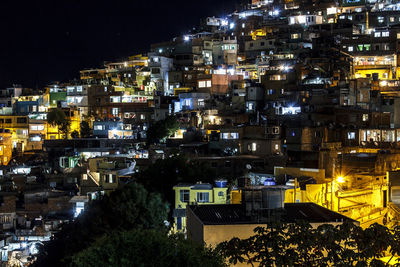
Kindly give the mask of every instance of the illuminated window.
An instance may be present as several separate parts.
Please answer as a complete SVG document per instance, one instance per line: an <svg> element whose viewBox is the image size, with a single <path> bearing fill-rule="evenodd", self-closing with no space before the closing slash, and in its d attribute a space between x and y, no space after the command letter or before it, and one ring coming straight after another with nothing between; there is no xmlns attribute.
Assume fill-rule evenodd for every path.
<svg viewBox="0 0 400 267"><path fill-rule="evenodd" d="M279 150L279 144L275 144L275 150Z"/></svg>
<svg viewBox="0 0 400 267"><path fill-rule="evenodd" d="M119 108L112 108L112 115L114 116L118 116L119 114Z"/></svg>
<svg viewBox="0 0 400 267"><path fill-rule="evenodd" d="M390 22L394 22L395 20L395 18L394 17L390 17Z"/></svg>
<svg viewBox="0 0 400 267"><path fill-rule="evenodd" d="M197 195L197 201L200 203L205 203L209 202L209 193L207 192L198 192Z"/></svg>
<svg viewBox="0 0 400 267"><path fill-rule="evenodd" d="M102 125L95 125L94 128L94 130L103 130L104 128L104 126Z"/></svg>
<svg viewBox="0 0 400 267"><path fill-rule="evenodd" d="M298 39L299 38L299 34L297 33L293 34L291 34L291 39Z"/></svg>
<svg viewBox="0 0 400 267"><path fill-rule="evenodd" d="M382 32L382 37L389 37L389 31L384 31L386 32Z"/></svg>
<svg viewBox="0 0 400 267"><path fill-rule="evenodd" d="M248 150L254 152L257 150L257 144L256 143L252 143L248 145Z"/></svg>
<svg viewBox="0 0 400 267"><path fill-rule="evenodd" d="M364 121L368 121L368 119L369 115L367 114L363 114L362 120Z"/></svg>
<svg viewBox="0 0 400 267"><path fill-rule="evenodd" d="M383 23L384 21L384 17L380 16L379 15L378 20L379 23Z"/></svg>
<svg viewBox="0 0 400 267"><path fill-rule="evenodd" d="M375 32L374 35L374 37L381 37L381 32Z"/></svg>
<svg viewBox="0 0 400 267"><path fill-rule="evenodd" d="M116 180L116 175L114 174L106 174L105 177L105 182L108 183L114 183Z"/></svg>
<svg viewBox="0 0 400 267"><path fill-rule="evenodd" d="M348 49L349 52L353 52L353 46L349 46Z"/></svg>
<svg viewBox="0 0 400 267"><path fill-rule="evenodd" d="M355 132L348 132L348 139L350 140L354 140L355 138Z"/></svg>

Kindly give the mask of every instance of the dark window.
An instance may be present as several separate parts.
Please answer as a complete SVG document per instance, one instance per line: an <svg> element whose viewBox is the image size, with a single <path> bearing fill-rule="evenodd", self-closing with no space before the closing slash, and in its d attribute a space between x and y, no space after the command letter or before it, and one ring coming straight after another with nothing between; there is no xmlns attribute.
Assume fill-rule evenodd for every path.
<svg viewBox="0 0 400 267"><path fill-rule="evenodd" d="M6 123L10 124L11 122L12 124L12 120L10 119L6 119L5 122Z"/></svg>
<svg viewBox="0 0 400 267"><path fill-rule="evenodd" d="M158 68L152 68L151 71L152 74L159 74L160 73L160 69Z"/></svg>
<svg viewBox="0 0 400 267"><path fill-rule="evenodd" d="M252 47L255 45L252 43L251 42L249 46Z"/></svg>
<svg viewBox="0 0 400 267"><path fill-rule="evenodd" d="M189 202L190 198L190 190L180 190L180 201L183 202Z"/></svg>
<svg viewBox="0 0 400 267"><path fill-rule="evenodd" d="M260 45L263 46L265 45L265 42L261 42Z"/></svg>
<svg viewBox="0 0 400 267"><path fill-rule="evenodd" d="M27 123L27 118L22 118L24 117L20 118L17 118L17 122L18 124Z"/></svg>

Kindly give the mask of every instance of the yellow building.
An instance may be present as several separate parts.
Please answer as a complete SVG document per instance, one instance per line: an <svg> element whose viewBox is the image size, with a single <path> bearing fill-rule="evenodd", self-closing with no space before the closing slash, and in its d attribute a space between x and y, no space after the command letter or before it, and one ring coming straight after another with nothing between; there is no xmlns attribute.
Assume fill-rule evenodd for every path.
<svg viewBox="0 0 400 267"><path fill-rule="evenodd" d="M69 133L73 133L71 132L76 131L80 132L80 126L81 118L80 114L79 109L75 108L64 108L62 109L70 120L71 122ZM49 124L46 121L46 127L45 125L46 133L46 139L63 139L63 137L57 126L53 126Z"/></svg>
<svg viewBox="0 0 400 267"><path fill-rule="evenodd" d="M322 184L308 184L305 186L305 190L301 190L297 185L295 189L288 189L285 193L285 203L298 203L311 202L332 210L349 217L359 222L361 227L365 228L374 223L387 224L388 215L388 183L375 183L371 182L368 186L361 188L357 187L353 188L346 186L346 182L343 177L339 177L333 181Z"/></svg>
<svg viewBox="0 0 400 267"><path fill-rule="evenodd" d="M12 136L10 131L5 129L0 129L0 165L8 165L12 157Z"/></svg>
<svg viewBox="0 0 400 267"><path fill-rule="evenodd" d="M16 115L5 115L0 117L0 128L7 129L9 130L11 134L12 146L13 150L15 148L19 152L23 152L26 148L28 143L29 135L29 123L28 116Z"/></svg>
<svg viewBox="0 0 400 267"><path fill-rule="evenodd" d="M226 181L217 181L215 187L211 184L207 183L187 184L179 184L173 187L173 189L175 192L175 208L173 213L174 221L173 231L178 232L186 232L186 208L188 204L194 205L225 204L227 203L227 193L228 189L227 186Z"/></svg>

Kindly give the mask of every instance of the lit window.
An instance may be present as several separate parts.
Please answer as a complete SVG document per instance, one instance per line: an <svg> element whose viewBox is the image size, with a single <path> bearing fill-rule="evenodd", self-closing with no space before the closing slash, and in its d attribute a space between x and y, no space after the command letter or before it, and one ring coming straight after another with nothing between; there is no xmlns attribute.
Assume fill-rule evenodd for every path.
<svg viewBox="0 0 400 267"><path fill-rule="evenodd" d="M395 18L394 17L390 17L390 22L394 22L395 20Z"/></svg>
<svg viewBox="0 0 400 267"><path fill-rule="evenodd" d="M291 34L291 39L298 39L299 38L299 34L297 33L293 34Z"/></svg>
<svg viewBox="0 0 400 267"><path fill-rule="evenodd" d="M374 35L374 37L381 37L381 32L375 32Z"/></svg>
<svg viewBox="0 0 400 267"><path fill-rule="evenodd" d="M200 203L204 203L209 202L209 193L207 192L198 192L197 195L197 201Z"/></svg>
<svg viewBox="0 0 400 267"><path fill-rule="evenodd" d="M366 114L363 114L362 120L364 121L368 121L368 116L370 115Z"/></svg>
<svg viewBox="0 0 400 267"><path fill-rule="evenodd" d="M107 92L108 88L107 90L107 87L104 87L104 92Z"/></svg>
<svg viewBox="0 0 400 267"><path fill-rule="evenodd" d="M378 22L381 23L385 22L384 21L384 17L379 16L378 18Z"/></svg>
<svg viewBox="0 0 400 267"><path fill-rule="evenodd" d="M94 130L103 130L103 125L95 125L94 128Z"/></svg>
<svg viewBox="0 0 400 267"><path fill-rule="evenodd" d="M382 32L382 37L389 37L389 31L384 31L386 32Z"/></svg>
<svg viewBox="0 0 400 267"><path fill-rule="evenodd" d="M239 134L237 133L231 133L231 139L239 139Z"/></svg>
<svg viewBox="0 0 400 267"><path fill-rule="evenodd" d="M112 115L114 116L118 116L119 114L119 108L112 108Z"/></svg>
<svg viewBox="0 0 400 267"><path fill-rule="evenodd" d="M257 150L257 144L256 143L252 143L248 145L248 150L254 152Z"/></svg>
<svg viewBox="0 0 400 267"><path fill-rule="evenodd" d="M349 46L348 49L349 52L353 52L353 46Z"/></svg>
<svg viewBox="0 0 400 267"><path fill-rule="evenodd" d="M348 132L348 139L350 140L354 140L355 138L355 132Z"/></svg>
<svg viewBox="0 0 400 267"><path fill-rule="evenodd" d="M275 144L275 150L279 150L279 144Z"/></svg>

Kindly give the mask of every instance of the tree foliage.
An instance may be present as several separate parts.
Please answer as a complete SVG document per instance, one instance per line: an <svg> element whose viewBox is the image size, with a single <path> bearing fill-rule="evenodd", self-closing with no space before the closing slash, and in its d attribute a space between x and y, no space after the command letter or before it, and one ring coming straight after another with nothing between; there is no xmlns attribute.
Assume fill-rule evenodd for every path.
<svg viewBox="0 0 400 267"><path fill-rule="evenodd" d="M131 230L107 235L99 239L88 248L74 255L71 266L77 267L126 266L165 266L178 267L195 266L214 267L225 266L223 259L220 255L211 249L184 239L182 236L167 236L165 233L154 230L146 230L142 231L136 230Z"/></svg>
<svg viewBox="0 0 400 267"><path fill-rule="evenodd" d="M47 122L54 127L58 127L58 132L60 133L61 132L67 139L71 124L71 120L68 118L63 110L59 108L55 108L50 110L47 115Z"/></svg>
<svg viewBox="0 0 400 267"><path fill-rule="evenodd" d="M91 129L88 121L82 121L80 124L80 134L82 138L86 138L90 137L91 133Z"/></svg>
<svg viewBox="0 0 400 267"><path fill-rule="evenodd" d="M76 130L74 130L71 134L71 138L79 138L79 132Z"/></svg>
<svg viewBox="0 0 400 267"><path fill-rule="evenodd" d="M93 201L90 205L78 219L72 223L64 225L63 229L55 235L54 239L46 245L44 250L37 262L37 266L52 266L67 265L71 262L73 255L88 247L99 238L108 233L116 231L125 231L135 229L152 229L165 230L165 226L164 222L167 218L168 210L168 205L162 201L160 194L148 193L144 187L136 183L132 183L117 190L97 201Z"/></svg>
<svg viewBox="0 0 400 267"><path fill-rule="evenodd" d="M195 183L200 181L212 183L216 177L215 176L215 171L207 166L207 163L198 163L191 161L183 155L179 155L178 156L174 156L162 160L158 160L147 168L139 173L135 176L136 180L145 186L150 192L158 192L170 203L174 203L174 192L172 188L179 183Z"/></svg>
<svg viewBox="0 0 400 267"><path fill-rule="evenodd" d="M325 224L314 228L308 223L300 223L285 224L278 222L273 222L264 227L258 227L254 229L255 235L245 239L234 238L218 245L217 249L231 264L244 263L254 266L363 266L387 266L380 259L387 255L400 255L400 227L390 230L384 226L378 224L374 224L364 230L360 227L348 222L336 226L329 224Z"/></svg>
<svg viewBox="0 0 400 267"><path fill-rule="evenodd" d="M152 126L150 126L147 132L147 138L150 144L151 143L158 142L164 140L169 137L173 135L179 128L179 122L178 122L176 117L174 116L168 116L166 119L155 122Z"/></svg>

